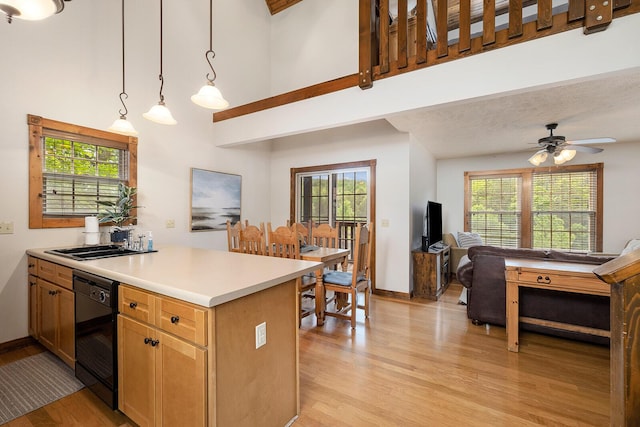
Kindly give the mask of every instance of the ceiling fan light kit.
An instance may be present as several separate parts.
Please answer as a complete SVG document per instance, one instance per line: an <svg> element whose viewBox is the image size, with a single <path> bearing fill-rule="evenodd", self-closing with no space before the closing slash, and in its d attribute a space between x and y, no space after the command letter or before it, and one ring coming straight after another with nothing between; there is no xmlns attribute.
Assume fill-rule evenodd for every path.
<svg viewBox="0 0 640 427"><path fill-rule="evenodd" d="M551 123L546 125L546 129L550 132L549 136L538 139L538 144L540 149L527 160L534 166L538 166L546 161L549 154L553 155L554 164L559 165L571 160L575 157L577 151L589 153L598 153L603 151L603 148L590 147L577 144L590 144L615 142L614 138L596 138L571 141L567 141L564 136L554 135L553 132L557 127L558 123Z"/></svg>

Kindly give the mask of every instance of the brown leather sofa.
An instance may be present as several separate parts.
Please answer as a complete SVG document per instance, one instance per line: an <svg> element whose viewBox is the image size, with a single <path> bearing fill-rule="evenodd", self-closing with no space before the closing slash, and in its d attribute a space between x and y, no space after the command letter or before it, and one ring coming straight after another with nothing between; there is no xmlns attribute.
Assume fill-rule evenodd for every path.
<svg viewBox="0 0 640 427"><path fill-rule="evenodd" d="M577 262L601 265L614 257L586 255L556 251L548 251L528 249L514 249L489 246L475 246L468 249L467 257L461 260L456 273L458 280L467 288L467 314L474 324L491 324L505 326L506 302L505 258L545 259L566 262ZM520 316L535 318L601 329L610 330L610 310L608 297L526 288L520 288ZM566 331L539 325L521 324L521 329L605 345L609 344L609 338L578 332Z"/></svg>

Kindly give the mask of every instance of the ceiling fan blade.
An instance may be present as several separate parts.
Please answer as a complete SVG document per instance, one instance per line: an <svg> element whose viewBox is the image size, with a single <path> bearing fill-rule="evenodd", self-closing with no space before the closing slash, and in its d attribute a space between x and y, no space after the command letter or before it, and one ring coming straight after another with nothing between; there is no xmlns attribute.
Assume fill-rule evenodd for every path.
<svg viewBox="0 0 640 427"><path fill-rule="evenodd" d="M565 149L572 150L574 150L582 152L595 154L603 151L603 149L601 148L585 146L573 144L567 146L565 146Z"/></svg>
<svg viewBox="0 0 640 427"><path fill-rule="evenodd" d="M611 143L616 142L616 139L608 137L602 137L598 138L594 138L577 140L567 141L567 144L594 144Z"/></svg>

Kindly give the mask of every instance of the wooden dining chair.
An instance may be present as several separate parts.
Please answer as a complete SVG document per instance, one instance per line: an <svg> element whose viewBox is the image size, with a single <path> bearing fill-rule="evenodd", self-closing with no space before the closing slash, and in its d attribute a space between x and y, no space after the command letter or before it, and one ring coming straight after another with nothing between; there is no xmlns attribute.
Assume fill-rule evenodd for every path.
<svg viewBox="0 0 640 427"><path fill-rule="evenodd" d="M268 223L268 255L276 257L295 259L300 259L300 251L298 234L294 231L294 227L280 226L273 230L270 223ZM302 305L303 295L307 292L315 288L316 278L306 275L301 277L297 278L299 306L300 308L299 322L305 317L315 312L315 306L308 309L303 309Z"/></svg>
<svg viewBox="0 0 640 427"><path fill-rule="evenodd" d="M301 244L311 244L312 235L311 226L310 228L311 221L307 224L296 222L292 224L291 223L290 228L297 233L298 238L304 243ZM288 226L290 221L287 221Z"/></svg>
<svg viewBox="0 0 640 427"><path fill-rule="evenodd" d="M264 223L260 223L260 227L253 225L246 225L240 230L239 241L239 252L258 255L267 255L266 244L266 239Z"/></svg>
<svg viewBox="0 0 640 427"><path fill-rule="evenodd" d="M365 318L369 318L369 310L371 289L370 274L370 265L371 251L373 236L372 224L366 225L362 225L358 224L355 231L354 253L353 268L351 272L335 271L328 271L323 276L323 282L324 294L328 291L332 291L337 294L346 294L349 298L348 303L342 307L337 307L335 311L325 310L325 316L330 316L350 320L352 329L356 328L356 313L357 309L364 309ZM358 292L364 293L364 304L359 304L358 299Z"/></svg>
<svg viewBox="0 0 640 427"><path fill-rule="evenodd" d="M240 252L240 241L239 243L240 236L240 232L242 229L242 222L238 221L232 225L229 219L226 223L227 228L228 246L228 250L231 252Z"/></svg>
<svg viewBox="0 0 640 427"><path fill-rule="evenodd" d="M338 229L330 226L329 224L324 223L312 228L310 243L315 246L321 247L334 248L339 248L339 240Z"/></svg>

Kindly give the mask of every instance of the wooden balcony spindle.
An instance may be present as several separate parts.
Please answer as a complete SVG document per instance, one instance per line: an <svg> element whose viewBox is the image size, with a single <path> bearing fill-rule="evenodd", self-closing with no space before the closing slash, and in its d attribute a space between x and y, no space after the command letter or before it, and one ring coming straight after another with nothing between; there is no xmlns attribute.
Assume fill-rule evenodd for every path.
<svg viewBox="0 0 640 427"><path fill-rule="evenodd" d="M416 63L419 64L425 63L427 59L426 26L427 28L427 0L417 0L416 9Z"/></svg>
<svg viewBox="0 0 640 427"><path fill-rule="evenodd" d="M463 52L470 49L470 42L471 20L471 0L460 0L459 8L459 39L458 46L459 52Z"/></svg>

